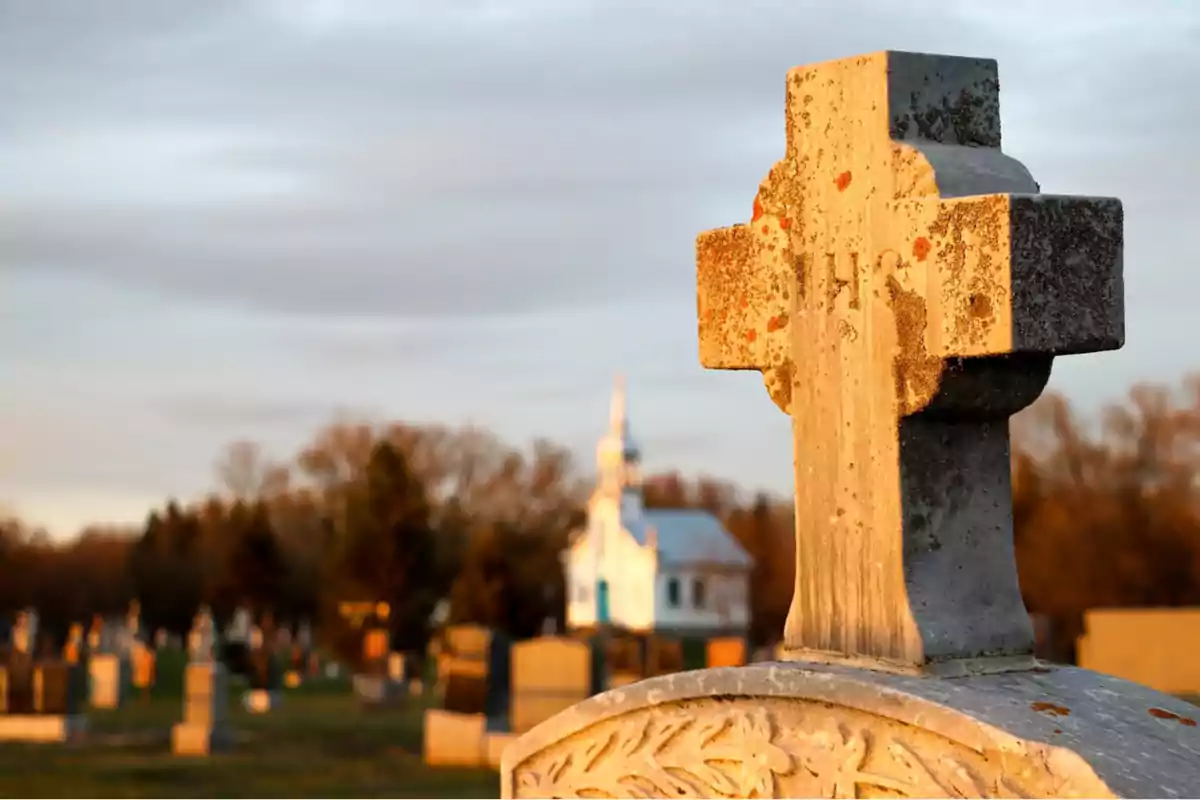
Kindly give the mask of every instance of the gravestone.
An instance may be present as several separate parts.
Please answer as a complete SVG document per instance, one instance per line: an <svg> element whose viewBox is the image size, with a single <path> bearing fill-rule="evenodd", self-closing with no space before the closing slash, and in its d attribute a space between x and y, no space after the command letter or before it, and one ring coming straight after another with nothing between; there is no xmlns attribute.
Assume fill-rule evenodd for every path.
<svg viewBox="0 0 1200 800"><path fill-rule="evenodd" d="M394 682L389 674L388 655L390 651L390 631L387 624L390 607L385 603L380 603L373 618L366 622L363 631L359 664L352 680L356 696L364 707L375 708L386 706L398 699L400 695L399 686Z"/></svg>
<svg viewBox="0 0 1200 800"><path fill-rule="evenodd" d="M127 666L116 650L116 643L113 639L111 628L102 616L98 614L93 616L86 638L87 650L87 663L90 705L93 709L112 710L119 708L124 694L127 671Z"/></svg>
<svg viewBox="0 0 1200 800"><path fill-rule="evenodd" d="M248 671L247 675L249 686L243 697L243 703L246 709L253 713L266 713L279 704L280 675L275 655L265 639L263 630L256 626L252 626L248 642Z"/></svg>
<svg viewBox="0 0 1200 800"><path fill-rule="evenodd" d="M509 737L509 715L511 672L511 647L506 635L476 626L456 626L446 630L445 668L442 709L426 709L424 717L424 753L427 765L455 764L481 766L487 766L489 755L501 752Z"/></svg>
<svg viewBox="0 0 1200 800"><path fill-rule="evenodd" d="M228 688L228 673L223 664L215 658L214 649L217 645L213 617L206 605L198 611L188 637L189 660L184 673L184 698L183 721L172 728L172 750L176 755L195 756L208 755L229 745L232 738L227 726Z"/></svg>
<svg viewBox="0 0 1200 800"><path fill-rule="evenodd" d="M40 714L73 717L80 715L87 695L87 676L82 666L64 661L52 661L34 665L33 673L33 713Z"/></svg>
<svg viewBox="0 0 1200 800"><path fill-rule="evenodd" d="M706 368L762 370L770 397L793 419L796 490L796 584L784 635L785 663L695 671L640 682L583 702L528 733L504 753L501 796L857 796L1179 797L1200 794L1200 737L1195 706L1121 679L1034 661L1032 630L1020 596L1013 552L1008 417L1033 401L1046 385L1053 356L1117 349L1123 344L1122 205L1116 200L1042 195L1025 167L1000 152L998 68L989 60L884 52L792 70L787 77L787 153L760 185L749 224L702 234L697 243L700 356Z"/></svg>
<svg viewBox="0 0 1200 800"><path fill-rule="evenodd" d="M511 679L510 722L513 733L524 733L554 715L603 690L604 665L599 648L590 642L558 637L542 637L514 644L511 649Z"/></svg>
<svg viewBox="0 0 1200 800"><path fill-rule="evenodd" d="M35 713L35 689L34 684L35 664L32 646L37 634L37 618L35 613L26 610L16 613L10 634L10 643L4 665L4 713L11 715L28 715Z"/></svg>
<svg viewBox="0 0 1200 800"><path fill-rule="evenodd" d="M129 605L121 635L121 656L125 665L123 670L129 677L132 688L139 690L144 700L148 700L155 676L156 654L148 645L141 626L141 602L135 599Z"/></svg>
<svg viewBox="0 0 1200 800"><path fill-rule="evenodd" d="M618 688L642 680L646 677L646 656L643 641L637 637L615 634L602 638L605 655L605 673L606 689Z"/></svg>
<svg viewBox="0 0 1200 800"><path fill-rule="evenodd" d="M747 641L741 637L718 637L710 639L706 642L706 667L710 668L723 667L744 666L747 662Z"/></svg>
<svg viewBox="0 0 1200 800"><path fill-rule="evenodd" d="M86 690L86 674L82 666L62 658L39 658L34 646L38 640L38 618L35 610L30 609L17 613L11 630L11 642L0 665L0 741L61 742L83 732L87 722L80 709Z"/></svg>
<svg viewBox="0 0 1200 800"><path fill-rule="evenodd" d="M71 664L80 664L86 660L86 645L83 625L79 623L71 623L69 627L66 641L63 648L63 660Z"/></svg>

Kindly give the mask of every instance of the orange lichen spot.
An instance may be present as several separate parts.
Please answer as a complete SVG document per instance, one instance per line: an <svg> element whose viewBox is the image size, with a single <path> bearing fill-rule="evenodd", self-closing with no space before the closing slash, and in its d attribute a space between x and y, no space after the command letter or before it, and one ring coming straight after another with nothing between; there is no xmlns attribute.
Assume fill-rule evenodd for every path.
<svg viewBox="0 0 1200 800"><path fill-rule="evenodd" d="M790 227L790 220L785 217L779 220L779 225L782 230L788 230Z"/></svg>
<svg viewBox="0 0 1200 800"><path fill-rule="evenodd" d="M1068 708L1048 702L1039 701L1031 704L1032 710L1049 714L1053 716L1067 716L1071 713Z"/></svg>
<svg viewBox="0 0 1200 800"><path fill-rule="evenodd" d="M838 175L835 182L839 192L844 191L850 185L852 178L851 171L846 171Z"/></svg>
<svg viewBox="0 0 1200 800"><path fill-rule="evenodd" d="M1158 719L1178 721L1181 724L1188 727L1196 727L1197 723L1194 719L1182 716L1160 708L1151 708L1147 711L1150 715Z"/></svg>
<svg viewBox="0 0 1200 800"><path fill-rule="evenodd" d="M754 200L752 214L751 222L754 222L761 218L763 214L763 210L760 199L757 195Z"/></svg>
<svg viewBox="0 0 1200 800"><path fill-rule="evenodd" d="M765 224L761 226L761 234L765 234L769 233L769 226Z"/></svg>
<svg viewBox="0 0 1200 800"><path fill-rule="evenodd" d="M739 305L741 309L747 309L749 306L749 301L747 295L742 295L739 299Z"/></svg>
<svg viewBox="0 0 1200 800"><path fill-rule="evenodd" d="M767 328L768 332L773 332L781 329L787 326L788 322L788 316L785 312L771 318L768 322Z"/></svg>
<svg viewBox="0 0 1200 800"><path fill-rule="evenodd" d="M754 329L750 329L745 332L745 337L746 341L751 343L755 341L757 337L757 333Z"/></svg>
<svg viewBox="0 0 1200 800"><path fill-rule="evenodd" d="M913 253L918 261L924 261L932 249L932 245L929 239L925 237L918 237L915 241L913 247Z"/></svg>

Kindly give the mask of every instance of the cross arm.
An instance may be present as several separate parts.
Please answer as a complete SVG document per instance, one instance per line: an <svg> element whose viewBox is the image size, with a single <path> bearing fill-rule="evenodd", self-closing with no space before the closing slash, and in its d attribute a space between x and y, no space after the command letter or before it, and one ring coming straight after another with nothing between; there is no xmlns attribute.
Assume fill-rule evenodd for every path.
<svg viewBox="0 0 1200 800"><path fill-rule="evenodd" d="M1020 353L1059 355L1119 349L1124 343L1123 256L1123 212L1119 199L1045 195L999 194L946 199L899 201L898 216L909 229L893 262L895 290L913 289L924 295L929 310L926 343L942 357L971 357Z"/></svg>
<svg viewBox="0 0 1200 800"><path fill-rule="evenodd" d="M791 317L795 276L786 224L771 216L764 216L757 205L752 223L706 231L697 238L697 304L700 360L703 366L711 369L766 370L782 365L790 356L788 328Z"/></svg>

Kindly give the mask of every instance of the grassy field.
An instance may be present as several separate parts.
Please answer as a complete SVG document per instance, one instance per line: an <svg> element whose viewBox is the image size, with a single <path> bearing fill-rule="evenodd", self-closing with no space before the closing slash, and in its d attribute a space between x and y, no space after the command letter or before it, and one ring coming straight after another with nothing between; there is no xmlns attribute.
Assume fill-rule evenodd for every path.
<svg viewBox="0 0 1200 800"><path fill-rule="evenodd" d="M89 712L89 741L76 745L27 745L6 743L0 747L0 797L204 797L498 797L498 775L488 770L432 770L421 761L421 702L415 699L404 708L382 711L360 711L347 684L327 682L286 692L281 707L265 715L250 715L240 707L238 690L231 692L230 711L237 742L230 752L200 760L170 755L170 727L180 720L182 704L177 681L166 678L148 702L134 697L116 712Z"/></svg>

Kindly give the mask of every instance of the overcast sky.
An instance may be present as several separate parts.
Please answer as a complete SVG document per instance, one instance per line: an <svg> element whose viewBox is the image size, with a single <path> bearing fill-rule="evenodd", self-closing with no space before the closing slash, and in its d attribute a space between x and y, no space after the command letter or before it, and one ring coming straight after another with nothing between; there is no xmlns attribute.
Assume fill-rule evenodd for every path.
<svg viewBox="0 0 1200 800"><path fill-rule="evenodd" d="M543 434L571 445L590 466L592 441L603 430L613 372L627 373L633 424L651 469L672 466L782 491L790 490L790 433L754 373L704 373L696 359L693 242L698 231L747 219L758 182L783 151L783 75L791 66L888 48L993 57L1000 61L1005 150L1028 165L1046 192L1115 195L1125 200L1128 344L1122 352L1059 360L1051 385L1087 405L1119 397L1137 380L1174 381L1195 365L1189 316L1200 282L1193 232L1200 214L1196 126L1200 116L1200 4L1188 0L1025 2L841 0L837 2L484 0L0 0L0 270L3 274L0 501L62 533L87 520L137 520L170 493L188 500L214 486L213 461L225 441L256 438L274 455L286 457L335 414L487 425L515 443Z"/></svg>

